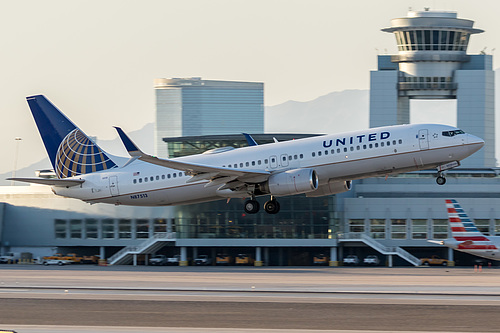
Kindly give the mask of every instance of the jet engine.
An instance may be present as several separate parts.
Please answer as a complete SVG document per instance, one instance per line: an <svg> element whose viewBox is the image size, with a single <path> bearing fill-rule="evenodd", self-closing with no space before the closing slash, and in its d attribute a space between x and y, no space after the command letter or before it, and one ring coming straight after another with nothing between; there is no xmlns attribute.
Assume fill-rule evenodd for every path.
<svg viewBox="0 0 500 333"><path fill-rule="evenodd" d="M317 197L329 195L333 194L342 193L350 190L352 186L352 185L351 181L329 181L328 183L320 186L315 191L306 193L307 198L308 197Z"/></svg>
<svg viewBox="0 0 500 333"><path fill-rule="evenodd" d="M280 196L298 194L314 191L318 188L318 178L316 172L312 169L295 169L271 175L268 180L264 185L264 191L272 195L276 195Z"/></svg>

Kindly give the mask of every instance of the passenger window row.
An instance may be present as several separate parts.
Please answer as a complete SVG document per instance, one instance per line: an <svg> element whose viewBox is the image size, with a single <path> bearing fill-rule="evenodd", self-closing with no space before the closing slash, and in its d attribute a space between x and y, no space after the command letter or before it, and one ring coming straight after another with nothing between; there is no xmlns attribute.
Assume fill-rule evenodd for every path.
<svg viewBox="0 0 500 333"><path fill-rule="evenodd" d="M144 183L156 181L174 178L180 177L179 178L183 176L183 173L181 172L177 172L179 173L175 173L164 175L164 174L160 176L161 175L152 176L148 177L134 178L133 180L133 184L141 183L145 182Z"/></svg>
<svg viewBox="0 0 500 333"><path fill-rule="evenodd" d="M357 151L376 148L381 147L402 144L404 140L400 139L399 140L395 140L383 142L378 143L378 142L360 145L341 148L334 149L315 152L312 152L312 157L316 157L316 156L320 157L324 155L325 156L330 155L328 154L334 155L336 151L337 155L338 154L342 152L346 153L345 152L357 150Z"/></svg>
<svg viewBox="0 0 500 333"><path fill-rule="evenodd" d="M231 164L221 166L223 167L234 168L240 168L254 166L258 166L263 165L265 166L269 164L269 159L263 159L265 160L250 161ZM303 159L305 155L301 154L297 155L297 154L293 155L283 154L283 161L289 160L290 161L294 160ZM276 162L275 158L271 157L271 163L275 163Z"/></svg>

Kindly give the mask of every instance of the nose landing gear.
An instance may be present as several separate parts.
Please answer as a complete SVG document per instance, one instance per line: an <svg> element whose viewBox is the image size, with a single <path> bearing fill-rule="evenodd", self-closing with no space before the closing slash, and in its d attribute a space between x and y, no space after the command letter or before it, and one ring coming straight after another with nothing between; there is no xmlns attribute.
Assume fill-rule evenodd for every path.
<svg viewBox="0 0 500 333"><path fill-rule="evenodd" d="M444 185L446 183L446 179L443 175L442 173L438 173L438 177L436 179L436 183L439 185Z"/></svg>

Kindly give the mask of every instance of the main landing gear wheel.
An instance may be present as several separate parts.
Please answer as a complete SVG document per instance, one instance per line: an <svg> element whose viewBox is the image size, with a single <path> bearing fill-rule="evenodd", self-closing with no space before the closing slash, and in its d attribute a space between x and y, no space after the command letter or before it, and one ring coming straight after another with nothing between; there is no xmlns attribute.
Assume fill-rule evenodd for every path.
<svg viewBox="0 0 500 333"><path fill-rule="evenodd" d="M245 200L244 208L245 212L249 214L254 214L258 212L260 208L260 205L258 201L256 200L250 199L246 201Z"/></svg>
<svg viewBox="0 0 500 333"><path fill-rule="evenodd" d="M446 178L441 174L440 173L436 179L436 183L439 185L444 185L446 182Z"/></svg>
<svg viewBox="0 0 500 333"><path fill-rule="evenodd" d="M270 199L272 200L267 201L264 206L265 211L269 214L277 214L280 210L280 206L278 201L274 199Z"/></svg>

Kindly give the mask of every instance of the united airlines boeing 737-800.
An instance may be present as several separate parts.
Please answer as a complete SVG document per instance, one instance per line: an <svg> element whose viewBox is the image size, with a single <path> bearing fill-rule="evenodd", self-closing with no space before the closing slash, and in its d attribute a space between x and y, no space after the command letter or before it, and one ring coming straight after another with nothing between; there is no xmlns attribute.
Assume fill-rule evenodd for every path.
<svg viewBox="0 0 500 333"><path fill-rule="evenodd" d="M442 171L458 166L460 161L480 149L484 144L483 140L452 126L433 124L421 124L390 126L346 133L259 145L252 141L250 146L237 149L228 147L212 150L201 154L169 159L155 157L142 152L121 129L117 128L118 133L130 156L129 160L112 156L101 149L48 100L43 95L27 97L28 103L58 179L28 178L12 178L15 180L50 185L55 194L83 200L90 203L145 206L178 205L211 201L223 198L247 198L243 209L248 213L257 213L260 209L256 196L271 196L264 206L266 213L275 214L281 210L276 197L301 194L311 197L323 196L348 191L352 185L350 180L431 168L437 168L439 185L446 183Z"/></svg>

